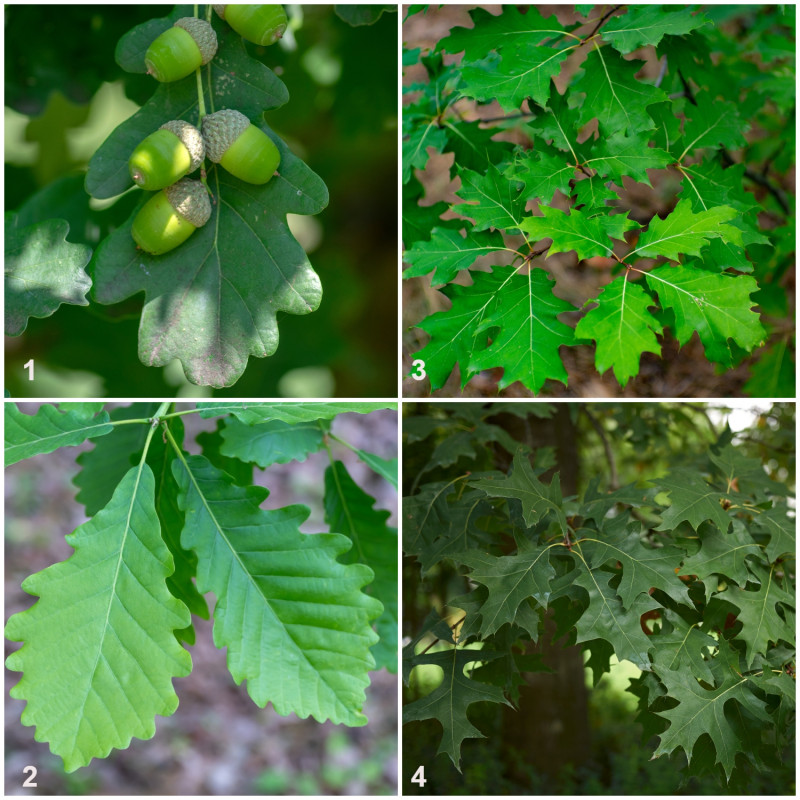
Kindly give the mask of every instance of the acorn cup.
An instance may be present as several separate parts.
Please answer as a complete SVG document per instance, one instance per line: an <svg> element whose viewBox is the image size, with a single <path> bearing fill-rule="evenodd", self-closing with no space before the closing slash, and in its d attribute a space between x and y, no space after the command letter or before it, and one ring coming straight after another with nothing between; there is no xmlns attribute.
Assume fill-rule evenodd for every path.
<svg viewBox="0 0 800 800"><path fill-rule="evenodd" d="M274 44L284 35L288 22L287 17L282 5L278 4L256 5L245 5L213 5L214 9L219 16L229 24L231 28L248 41L263 46Z"/></svg>
<svg viewBox="0 0 800 800"><path fill-rule="evenodd" d="M209 23L194 17L185 17L177 20L172 27L162 33L154 40L146 51L145 60L147 72L161 82L172 82L190 75L195 69L208 63L216 54L218 45L216 34Z"/></svg>
<svg viewBox="0 0 800 800"><path fill-rule="evenodd" d="M227 171L241 180L253 184L265 184L272 178L280 162L280 153L270 138L260 129L252 124L247 116L236 110L225 109L206 116L202 122L202 132L207 156L211 161L219 164Z"/></svg>
<svg viewBox="0 0 800 800"><path fill-rule="evenodd" d="M174 184L166 187L154 195L139 211L132 224L131 233L138 246L152 255L158 255L171 251L187 240L196 229L206 224L211 214L211 206L207 191L201 182L186 177Z"/></svg>
<svg viewBox="0 0 800 800"><path fill-rule="evenodd" d="M129 158L129 168L131 177L136 184L147 191L156 191L177 182L181 178L197 169L202 163L205 156L205 149L201 133L196 127L182 120L173 120L163 124L159 129L145 138L135 149Z"/></svg>

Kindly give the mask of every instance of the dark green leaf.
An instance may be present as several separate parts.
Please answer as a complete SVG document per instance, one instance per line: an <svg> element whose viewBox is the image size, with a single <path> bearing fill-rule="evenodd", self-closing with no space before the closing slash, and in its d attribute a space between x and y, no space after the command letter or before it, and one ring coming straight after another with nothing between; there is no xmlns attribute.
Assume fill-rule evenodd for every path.
<svg viewBox="0 0 800 800"><path fill-rule="evenodd" d="M444 651L415 656L414 665L429 664L439 666L444 672L442 683L428 695L403 707L403 723L417 720L436 719L442 724L443 733L438 753L446 753L460 773L460 751L463 740L467 738L485 738L483 734L471 724L467 716L468 708L475 703L482 702L502 703L510 706L501 689L466 677L463 669L469 664L478 661L487 661L499 656L488 651L452 648Z"/></svg>
<svg viewBox="0 0 800 800"><path fill-rule="evenodd" d="M62 303L84 306L89 304L85 296L93 283L84 270L92 255L91 249L83 245L66 242L70 227L65 220L52 219L22 228L16 225L16 215L7 214L5 224L5 335L17 336L23 333L30 317L44 318L53 314Z"/></svg>

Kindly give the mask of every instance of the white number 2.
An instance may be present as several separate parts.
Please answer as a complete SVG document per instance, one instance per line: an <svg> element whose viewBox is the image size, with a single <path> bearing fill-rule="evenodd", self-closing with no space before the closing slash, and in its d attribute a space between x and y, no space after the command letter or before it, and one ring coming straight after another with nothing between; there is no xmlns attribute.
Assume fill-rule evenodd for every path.
<svg viewBox="0 0 800 800"><path fill-rule="evenodd" d="M22 769L23 774L30 773L21 786L24 788L37 788L38 786L35 780L37 773L37 768L33 766L27 766Z"/></svg>

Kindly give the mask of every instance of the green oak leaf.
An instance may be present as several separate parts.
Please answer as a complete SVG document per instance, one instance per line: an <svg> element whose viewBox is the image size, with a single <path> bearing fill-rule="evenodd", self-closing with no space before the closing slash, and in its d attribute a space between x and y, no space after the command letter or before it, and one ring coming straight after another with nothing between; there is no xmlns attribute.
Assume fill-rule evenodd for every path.
<svg viewBox="0 0 800 800"><path fill-rule="evenodd" d="M382 604L362 591L375 574L363 564L342 564L338 558L352 547L352 542L342 534L306 535L298 530L310 512L301 505L265 511L259 507L269 493L261 487L240 487L202 456L184 456L173 463L173 475L179 486L178 502L186 521L180 544L197 555L197 589L203 593L213 591L218 599L214 613L214 642L219 648L226 647L228 668L237 685L247 680L247 692L260 708L271 702L276 712L359 727L368 721L361 712L369 679L368 672L376 666L370 648L379 640L369 623L383 612Z"/></svg>
<svg viewBox="0 0 800 800"><path fill-rule="evenodd" d="M63 303L84 306L89 304L86 295L93 283L84 270L92 255L91 248L81 244L75 244L65 241L70 229L67 221L59 219L50 219L20 228L17 214L8 213L5 222L4 268L5 316L5 335L17 336L25 332L30 317L41 318L50 317Z"/></svg>
<svg viewBox="0 0 800 800"><path fill-rule="evenodd" d="M33 607L10 618L5 631L8 638L25 644L7 658L7 668L25 673L10 695L27 701L21 722L37 726L36 740L49 742L52 752L62 757L67 773L107 755L114 748L127 748L133 738L150 739L155 733L155 715L171 715L179 704L171 679L189 674L192 660L177 640L173 631L188 628L191 618L188 608L171 594L165 583L174 570L174 561L161 536L161 529L155 508L153 471L143 462L127 471L107 506L66 538L75 552L67 559L25 579L22 589L40 598Z"/></svg>
<svg viewBox="0 0 800 800"><path fill-rule="evenodd" d="M662 612L663 627L651 637L654 669L660 675L663 670L681 670L688 671L709 683L713 683L713 677L708 660L703 656L714 652L718 646L718 641L702 631L696 623L691 624L678 614L665 608Z"/></svg>
<svg viewBox="0 0 800 800"><path fill-rule="evenodd" d="M659 5L630 5L624 15L611 18L602 30L603 38L622 54L627 54L640 47L648 45L657 45L665 35L683 35L712 22L702 13L694 13L688 6L677 10Z"/></svg>
<svg viewBox="0 0 800 800"><path fill-rule="evenodd" d="M717 472L725 479L727 492L734 491L755 496L768 496L782 493L786 488L771 478L766 472L761 459L746 456L733 444L729 443L722 446L717 445L709 451L709 459L716 468Z"/></svg>
<svg viewBox="0 0 800 800"><path fill-rule="evenodd" d="M743 179L745 168L743 164L736 164L724 169L718 160L714 159L687 165L681 165L682 181L682 196L691 200L693 211L702 211L721 206L732 207L741 213L759 207L754 195L743 188Z"/></svg>
<svg viewBox="0 0 800 800"><path fill-rule="evenodd" d="M549 98L552 78L560 73L562 63L569 54L568 50L557 51L553 47L529 45L507 55L507 49L501 58L496 57L480 62L464 62L461 67L462 89L465 96L473 98L480 102L497 101L503 110L509 113L518 110L524 101L529 97L543 106Z"/></svg>
<svg viewBox="0 0 800 800"><path fill-rule="evenodd" d="M404 114L404 130L402 144L403 182L408 183L412 176L412 169L425 169L429 158L428 148L432 148L436 152L442 152L446 146L447 140L446 132L441 128L436 120L424 115Z"/></svg>
<svg viewBox="0 0 800 800"><path fill-rule="evenodd" d="M744 391L748 396L755 397L793 398L796 394L795 373L795 366L792 349L789 345L789 337L785 337L772 343L761 351L757 360L751 367L751 376L744 387Z"/></svg>
<svg viewBox="0 0 800 800"><path fill-rule="evenodd" d="M197 435L196 440L201 449L201 453L216 467L225 472L240 486L247 486L253 484L254 470L254 463L244 462L236 458L230 458L222 455L220 451L223 443L222 430L231 417L221 417L216 420L216 426L214 431L205 431Z"/></svg>
<svg viewBox="0 0 800 800"><path fill-rule="evenodd" d="M390 483L396 490L398 487L398 460L396 457L391 459L386 459L368 451L355 448L354 451L360 460L365 464L376 474L380 476Z"/></svg>
<svg viewBox="0 0 800 800"><path fill-rule="evenodd" d="M573 154L575 162L579 161L572 145L576 145L579 125L577 110L569 106L568 94L560 94L554 82L550 92L550 97L546 104L541 104L545 111L544 115L539 115L529 123L529 128L543 140L551 141L554 146L562 151L569 151Z"/></svg>
<svg viewBox="0 0 800 800"><path fill-rule="evenodd" d="M521 181L523 185L521 195L527 200L537 199L546 204L552 201L554 193L558 190L567 196L571 193L570 182L575 176L576 169L574 165L567 162L562 154L553 156L547 155L546 151L530 151L525 153L511 164L505 173L510 180Z"/></svg>
<svg viewBox="0 0 800 800"><path fill-rule="evenodd" d="M598 568L611 561L622 565L622 576L616 591L625 609L631 608L638 595L649 593L652 588L661 589L673 599L691 607L692 604L685 586L675 573L675 566L680 563L683 552L676 547L668 545L659 547L645 546L638 534L630 532L624 527L618 526L613 531L609 525L606 530L593 536L582 530L580 534L580 549L590 568Z"/></svg>
<svg viewBox="0 0 800 800"><path fill-rule="evenodd" d="M247 402L203 401L196 404L202 418L211 418L223 414L231 414L246 425L253 425L273 420L277 420L289 423L298 423L311 421L332 419L342 413L368 413L377 410L398 408L396 402L275 402Z"/></svg>
<svg viewBox="0 0 800 800"><path fill-rule="evenodd" d="M480 608L482 637L489 636L506 624L516 624L526 628L535 642L538 637L538 615L532 615L532 625L526 618L518 618L518 611L531 598L542 608L546 608L550 594L550 583L555 574L549 560L550 546L523 548L517 554L499 557L476 550L467 551L460 556L459 561L470 568L469 579L484 585L488 591L488 597Z"/></svg>
<svg viewBox="0 0 800 800"><path fill-rule="evenodd" d="M448 498L456 490L454 481L428 483L422 485L417 493L403 498L403 551L411 555L419 555L425 547L429 547L442 532L447 530L451 517Z"/></svg>
<svg viewBox="0 0 800 800"><path fill-rule="evenodd" d="M354 27L359 26L375 24L385 12L396 12L398 7L394 4L335 4L334 9L337 16L348 24Z"/></svg>
<svg viewBox="0 0 800 800"><path fill-rule="evenodd" d="M469 11L473 24L471 28L456 27L451 29L449 35L441 40L439 47L449 53L464 52L466 61L474 61L484 57L493 50L516 53L523 52L533 45L538 45L545 39L562 36L565 29L554 16L545 19L535 6L527 6L524 13L515 6L504 6L501 15L495 15L482 8L473 9Z"/></svg>
<svg viewBox="0 0 800 800"><path fill-rule="evenodd" d="M609 201L616 201L619 197L614 189L609 187L612 185L597 176L576 181L572 193L574 200L574 207L580 210L588 209L594 212L607 212Z"/></svg>
<svg viewBox="0 0 800 800"><path fill-rule="evenodd" d="M377 670L384 667L390 672L397 672L398 601L397 580L398 575L397 552L397 530L387 525L390 512L373 508L375 500L355 483L342 461L335 461L325 470L325 492L324 497L325 519L332 533L344 533L353 543L353 548L341 557L342 563L361 563L372 569L375 578L365 591L380 601L384 609L375 624L380 639L372 648Z"/></svg>
<svg viewBox="0 0 800 800"><path fill-rule="evenodd" d="M72 481L79 491L75 499L85 506L87 516L92 517L109 502L116 487L133 464L138 462L149 432L149 424L127 424L115 426L111 432L94 442L93 448L80 454L75 461L82 468ZM132 403L131 405L114 408L109 412L109 421L140 419L146 420L154 415L159 407L159 403Z"/></svg>
<svg viewBox="0 0 800 800"><path fill-rule="evenodd" d="M5 467L36 455L50 453L62 447L79 445L87 439L110 434L114 429L107 412L102 411L90 418L76 410L61 411L55 406L48 404L42 404L34 415L23 414L14 403L6 403L4 411Z"/></svg>
<svg viewBox="0 0 800 800"><path fill-rule="evenodd" d="M460 230L463 226L463 221L457 219L449 220L442 220L441 215L448 211L449 207L442 201L429 206L422 206L418 203L423 197L423 187L417 180L403 185L402 202L402 240L409 245L413 243L428 240L434 227L445 227Z"/></svg>
<svg viewBox="0 0 800 800"><path fill-rule="evenodd" d="M567 374L559 353L560 346L576 344L573 329L558 320L558 314L574 310L572 305L553 294L551 278L543 269L531 269L526 276L517 274L514 267L495 269L494 276L497 284L502 283L502 297L490 314L484 315L476 330L477 334L498 327L499 331L488 348L473 352L468 366L471 373L502 366L504 373L498 384L500 389L518 381L535 393L539 391L547 379L554 379L566 384Z"/></svg>
<svg viewBox="0 0 800 800"><path fill-rule="evenodd" d="M92 260L95 297L101 304L114 304L142 291L145 297L139 334L139 358L147 366L163 366L179 358L188 379L197 384L218 387L233 385L244 372L249 356L264 357L274 354L278 346L278 312L302 315L315 311L321 301L321 284L302 248L289 231L285 214L318 214L328 203L327 189L320 179L256 118L256 125L272 138L281 153L280 173L265 185L253 187L215 166L208 179L216 200L209 223L197 230L185 244L161 256L151 256L137 249L129 231L138 206L127 221L102 242Z"/></svg>
<svg viewBox="0 0 800 800"><path fill-rule="evenodd" d="M485 650L461 649L455 647L444 651L421 654L413 657L413 665L435 665L441 668L444 674L442 682L430 694L403 707L403 723L420 720L437 719L442 726L443 734L437 753L446 753L460 773L460 750L464 738L486 738L468 719L467 712L470 706L479 702L502 703L511 707L501 688L474 680L463 673L468 664L480 661L488 661L501 656Z"/></svg>
<svg viewBox="0 0 800 800"><path fill-rule="evenodd" d="M635 254L647 257L663 256L678 262L680 254L699 255L711 238L720 238L738 245L742 244L741 231L733 225L724 224L737 217L737 211L729 206L720 206L696 213L692 211L691 203L685 199L678 202L673 211L664 219L657 216L653 217L646 231L642 233L635 249L628 255L628 259Z"/></svg>
<svg viewBox="0 0 800 800"><path fill-rule="evenodd" d="M422 549L419 555L420 566L424 575L442 560L449 559L457 563L463 563L464 553L480 546L488 547L492 536L477 526L477 521L481 518L489 515L493 512L484 492L477 490L462 492L446 504L446 514L440 516L434 540Z"/></svg>
<svg viewBox="0 0 800 800"><path fill-rule="evenodd" d="M602 135L621 133L635 133L652 130L656 125L647 112L647 106L664 101L668 98L662 90L634 78L640 67L637 63L627 61L613 51L603 50L596 47L583 64L584 72L575 84L575 91L587 94L580 111L579 124L584 125L597 117Z"/></svg>
<svg viewBox="0 0 800 800"><path fill-rule="evenodd" d="M414 360L422 360L432 388L440 388L447 380L457 363L460 368L462 388L478 371L471 366L473 353L486 347L488 336L482 331L481 323L493 313L498 301L498 293L511 283L516 276L515 270L502 272L496 268L493 273L471 272L472 286L449 284L442 289L442 293L453 303L449 310L434 313L419 323L418 327L430 334L430 341L414 355Z"/></svg>
<svg viewBox="0 0 800 800"><path fill-rule="evenodd" d="M664 169L676 160L667 152L658 148L648 146L649 137L644 134L633 134L625 137L621 132L608 137L601 137L592 148L591 157L585 160L584 165L596 170L599 175L613 180L617 185L622 186L624 176L647 185L651 185L647 169Z"/></svg>
<svg viewBox="0 0 800 800"><path fill-rule="evenodd" d="M662 326L648 309L655 304L653 298L645 292L640 284L629 281L627 273L606 286L596 300L591 300L587 304L597 303L596 307L588 312L579 322L575 329L575 336L582 339L594 339L596 343L595 362L598 372L603 373L612 366L619 385L624 388L630 378L638 374L641 354L648 351L659 356L662 350L655 335L662 333Z"/></svg>
<svg viewBox="0 0 800 800"><path fill-rule="evenodd" d="M598 478L592 478L584 493L583 501L578 514L588 520L593 520L600 526L609 513L618 503L634 507L651 507L655 505L653 500L656 490L652 488L643 488L634 484L628 485L614 491L600 492L598 488L600 482Z"/></svg>
<svg viewBox="0 0 800 800"><path fill-rule="evenodd" d="M533 241L549 238L553 240L547 255L565 252L575 251L580 260L597 256L610 257L613 252L613 244L609 237L620 238L625 231L639 228L639 224L623 215L604 215L592 216L573 208L569 214L558 209L547 206L539 206L543 216L526 217L520 225L521 229L530 235Z"/></svg>
<svg viewBox="0 0 800 800"><path fill-rule="evenodd" d="M482 490L492 497L514 498L521 502L525 522L529 528L550 513L554 514L565 537L568 531L566 517L562 507L562 497L558 475L554 476L549 486L539 481L534 472L527 454L518 451L514 456L511 473L499 480L489 478L473 481L469 485Z"/></svg>
<svg viewBox="0 0 800 800"><path fill-rule="evenodd" d="M469 231L465 237L458 231L437 227L433 229L430 242L418 242L405 252L403 257L411 266L404 271L403 277L407 278L425 275L433 271L431 285L440 285L448 283L454 279L460 270L469 268L479 257L507 249L500 233L496 231L474 233Z"/></svg>
<svg viewBox="0 0 800 800"><path fill-rule="evenodd" d="M703 480L683 470L671 470L668 475L660 478L655 482L660 491L670 492L670 506L662 513L662 523L656 530L670 531L676 528L681 522L686 521L697 531L702 522L710 519L723 534L730 528L731 519L721 503L726 499L726 495L718 491Z"/></svg>
<svg viewBox="0 0 800 800"><path fill-rule="evenodd" d="M155 436L151 441L147 456L154 472L156 510L161 526L162 537L174 559L175 569L166 582L171 593L185 604L191 613L207 620L210 614L206 599L198 590L194 580L197 568L197 560L195 554L181 545L180 537L185 523L184 515L178 505L178 487L173 478L173 464L177 456L174 448L162 437ZM184 435L183 418L173 417L167 421L168 428L178 447L182 446ZM192 624L175 632L178 639L191 645L195 643L195 630Z"/></svg>
<svg viewBox="0 0 800 800"><path fill-rule="evenodd" d="M451 206L452 210L459 214L474 219L474 232L492 228L501 230L519 228L524 212L524 201L514 183L509 181L496 166L490 165L486 173L482 174L466 169L458 169L462 185L456 194L465 202Z"/></svg>
<svg viewBox="0 0 800 800"><path fill-rule="evenodd" d="M608 584L615 574L589 568L583 563L578 562L578 573L574 584L585 589L589 597L589 605L576 623L577 635L576 644L602 638L613 646L615 653L620 660L628 660L644 672L652 668L648 652L654 644L641 628L640 617L647 612L661 606L646 593L637 595L628 609L624 608L615 590Z"/></svg>
<svg viewBox="0 0 800 800"><path fill-rule="evenodd" d="M494 136L499 131L494 127L483 128L480 121L468 122L445 119L443 123L447 136L447 142L446 151L454 153L454 164L471 169L477 172L484 172L489 164L498 162L506 154L506 144L492 140Z"/></svg>
<svg viewBox="0 0 800 800"><path fill-rule="evenodd" d="M283 464L293 461L304 462L308 455L321 449L328 425L319 420L295 423L289 423L278 420L271 420L254 426L243 423L234 417L227 419L221 433L223 442L220 448L220 455L259 465L262 469L274 464Z"/></svg>
<svg viewBox="0 0 800 800"><path fill-rule="evenodd" d="M147 366L163 366L178 358L190 382L217 387L233 385L243 373L250 357L266 357L278 350L278 313L304 315L315 311L321 302L321 283L302 247L289 230L286 214L317 215L329 203L326 185L263 121L263 113L287 103L288 91L275 73L249 55L240 36L223 21L212 17L219 44L215 58L204 69L203 89L244 114L274 142L282 158L276 175L267 184L256 186L242 182L216 164L208 165L208 186L214 197L211 219L179 248L157 257L138 250L129 230L138 208L98 246L90 266L96 301L111 305L143 292L144 303L139 331L139 359ZM132 184L127 163L133 148L167 119L198 120L198 82L193 75L178 81L160 85L141 110L117 127L90 159L86 189L95 198L111 198L128 190ZM116 49L117 60L127 71L145 73L145 49L157 34L171 26L178 9L170 17L142 24L124 36Z"/></svg>
<svg viewBox="0 0 800 800"><path fill-rule="evenodd" d="M789 516L789 508L784 503L768 509L757 516L755 520L756 527L770 534L770 539L764 550L772 564L781 556L787 554L795 555L796 549L796 516Z"/></svg>
<svg viewBox="0 0 800 800"><path fill-rule="evenodd" d="M709 734L717 754L714 763L721 763L728 779L733 771L736 755L742 752L741 740L724 707L733 701L758 719L771 725L773 721L766 710L766 704L751 691L752 680L738 673L732 663L726 668L724 677L715 688L709 690L703 687L691 671L685 670L658 669L658 675L666 687L670 697L678 700L678 705L670 709L655 712L670 721L670 727L662 733L654 757L671 753L678 748L684 749L687 759L691 762L694 745L703 734Z"/></svg>
<svg viewBox="0 0 800 800"><path fill-rule="evenodd" d="M700 551L683 561L681 573L687 575L696 575L701 581L713 575L721 575L735 582L740 586L744 586L750 577L746 561L749 556L760 557L762 551L745 528L735 525L730 533L722 533L714 527L702 533ZM720 597L726 599L731 596L728 589ZM706 595L710 594L706 585Z"/></svg>
<svg viewBox="0 0 800 800"><path fill-rule="evenodd" d="M724 599L738 607L739 611L737 618L743 625L741 639L745 642L747 667L750 668L757 654L766 655L771 643L776 645L780 639L790 643L794 643L794 626L787 623L777 612L777 604L782 604L795 609L795 597L784 590L779 584L776 577L777 566L773 564L768 569L755 565L750 565L750 571L761 584L756 591L741 586L729 588L723 595Z"/></svg>
<svg viewBox="0 0 800 800"><path fill-rule="evenodd" d="M685 109L687 120L684 126L683 144L685 149L678 160L682 162L685 156L697 149L725 147L735 149L748 145L743 133L749 129L749 124L740 117L737 107L734 103L721 101L704 91L696 95L696 104L688 104Z"/></svg>
<svg viewBox="0 0 800 800"><path fill-rule="evenodd" d="M758 313L752 310L754 303L751 297L758 287L754 278L744 275L738 276L712 273L689 265L665 266L646 273L645 278L650 288L658 294L662 308L671 310L675 319L675 336L683 346L696 330L709 359L728 365L733 361L729 338L748 353L764 341L766 333L760 321Z"/></svg>

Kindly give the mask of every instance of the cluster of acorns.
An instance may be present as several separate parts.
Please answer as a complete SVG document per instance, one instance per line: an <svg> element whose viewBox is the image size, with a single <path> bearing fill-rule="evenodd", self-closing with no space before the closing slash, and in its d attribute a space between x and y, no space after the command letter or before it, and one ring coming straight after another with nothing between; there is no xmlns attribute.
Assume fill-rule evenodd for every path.
<svg viewBox="0 0 800 800"><path fill-rule="evenodd" d="M160 255L177 247L210 218L211 208L207 190L201 182L184 177L197 169L207 157L241 180L255 184L265 184L271 179L280 162L280 154L272 140L239 111L226 109L204 116L200 129L179 119L167 122L137 145L129 160L130 174L135 183L145 190L158 192L140 210L133 222L131 232L139 247L151 254ZM193 17L178 19L173 26L155 39L144 57L148 72L161 82L171 82L186 77L213 58L217 50L216 34L209 23ZM281 5L214 5L214 10L242 37L259 45L273 44L286 30L287 18Z"/></svg>

